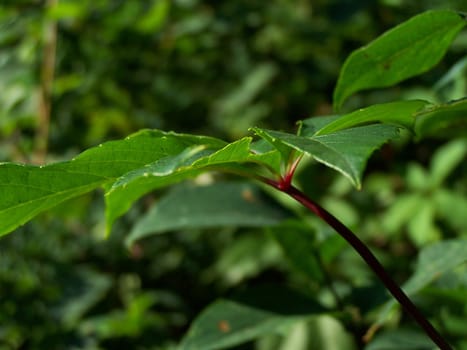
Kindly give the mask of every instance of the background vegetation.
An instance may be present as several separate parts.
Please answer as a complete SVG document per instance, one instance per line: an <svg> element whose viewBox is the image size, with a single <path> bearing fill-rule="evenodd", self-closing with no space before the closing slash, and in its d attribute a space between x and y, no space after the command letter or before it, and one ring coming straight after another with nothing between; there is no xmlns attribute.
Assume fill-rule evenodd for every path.
<svg viewBox="0 0 467 350"><path fill-rule="evenodd" d="M248 133L248 127L256 125L273 129L295 130L295 121L312 115L332 114L331 97L340 67L349 53L398 23L423 10L442 6L461 10L467 8L461 1L428 1L407 3L395 0L375 1L232 1L163 0L147 1L28 1L4 1L0 7L0 160L38 163L69 158L83 150L106 140L121 138L144 127L210 135L232 140ZM87 195L63 204L0 240L0 349L173 349L201 310L220 297L231 296L248 288L268 286L266 294L277 294L284 285L312 296L342 314L305 321L283 332L243 345L239 349L348 349L361 347L361 339L375 319L374 309L387 299L384 290L354 252L323 226L310 239L323 256L321 270L284 255L273 231L255 228L184 229L147 238L127 249L123 243L129 231L164 193L156 193L139 202L115 225L111 237L104 240L105 226L101 194ZM346 179L310 161L301 168L297 179L304 190L351 227L369 244L400 283L411 275L417 252L431 243L450 238L467 236L465 142L430 139L416 144L403 136L398 142L388 145L372 159L361 191L357 193ZM344 110L397 99L421 97L437 103L467 96L467 37L465 31L461 33L442 62L432 71L397 87L354 96L346 103ZM419 294L417 302L460 349L467 349L466 269L462 265ZM383 343L386 336L420 341L412 348L431 348L411 322L398 313L376 334ZM293 211L298 209L289 203L282 203Z"/></svg>

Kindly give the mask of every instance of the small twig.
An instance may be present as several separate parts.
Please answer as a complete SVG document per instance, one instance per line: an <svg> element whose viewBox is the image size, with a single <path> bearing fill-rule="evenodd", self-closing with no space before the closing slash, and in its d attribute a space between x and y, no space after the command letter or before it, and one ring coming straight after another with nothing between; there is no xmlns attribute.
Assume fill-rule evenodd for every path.
<svg viewBox="0 0 467 350"><path fill-rule="evenodd" d="M35 140L35 149L33 159L34 163L43 163L47 154L49 134L51 109L51 104L52 84L54 79L57 39L57 25L55 20L47 19L45 22L45 30L43 56L40 74L39 108L38 113L38 117ZM46 5L46 9L50 8L57 5L58 0L47 0Z"/></svg>

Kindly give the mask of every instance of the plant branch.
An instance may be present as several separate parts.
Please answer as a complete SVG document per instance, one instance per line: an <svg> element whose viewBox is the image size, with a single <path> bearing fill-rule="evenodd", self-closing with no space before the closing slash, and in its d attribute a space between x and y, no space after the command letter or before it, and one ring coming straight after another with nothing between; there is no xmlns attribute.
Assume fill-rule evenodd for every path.
<svg viewBox="0 0 467 350"><path fill-rule="evenodd" d="M57 33L57 25L55 19L46 19L45 22L44 46L43 51L42 64L40 70L40 77L39 106L37 126L35 140L35 150L33 160L36 163L44 163L47 152L49 135L51 107L51 97L52 85L54 78L55 63L56 57ZM46 5L46 10L54 6L58 3L58 0L47 0Z"/></svg>
<svg viewBox="0 0 467 350"><path fill-rule="evenodd" d="M416 322L423 328L425 332L438 347L442 350L452 350L452 348L420 311L392 278L377 259L366 245L349 229L335 217L299 190L293 186L284 186L283 183L268 179L262 179L262 181L287 194L296 200L327 223L343 237L357 252L380 279L388 290L401 305L406 312L413 317Z"/></svg>

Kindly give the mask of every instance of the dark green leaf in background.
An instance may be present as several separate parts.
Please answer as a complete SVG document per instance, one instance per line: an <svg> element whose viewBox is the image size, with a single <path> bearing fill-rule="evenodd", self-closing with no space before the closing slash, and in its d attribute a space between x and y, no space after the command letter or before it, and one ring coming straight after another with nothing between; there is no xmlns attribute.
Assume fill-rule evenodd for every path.
<svg viewBox="0 0 467 350"><path fill-rule="evenodd" d="M466 196L461 193L457 192L441 189L435 193L434 200L437 207L438 213L445 221L451 225L451 227L461 234L466 235L467 233L467 217L465 208L467 208L467 200Z"/></svg>
<svg viewBox="0 0 467 350"><path fill-rule="evenodd" d="M249 341L264 335L271 334L298 321L324 313L324 309L313 301L291 290L278 286L269 286L265 288L244 291L242 295L232 300L218 300L206 308L194 321L179 348L185 350L211 350L229 347Z"/></svg>
<svg viewBox="0 0 467 350"><path fill-rule="evenodd" d="M401 329L401 330L390 331L376 337L369 345L365 347L365 350L402 350L400 349L409 350L433 350L433 344L429 338L423 333L410 330Z"/></svg>
<svg viewBox="0 0 467 350"><path fill-rule="evenodd" d="M130 233L126 240L127 245L131 245L134 241L155 233L162 233L167 231L183 229L198 229L227 226L250 227L259 227L277 224L288 216L287 212L269 199L260 191L258 187L248 183L220 182L211 185L201 186L185 185L177 187L167 195L161 198L145 216L140 220Z"/></svg>
<svg viewBox="0 0 467 350"><path fill-rule="evenodd" d="M434 187L441 186L442 183L446 181L449 175L461 164L467 160L467 138L460 138L462 139L452 140L441 147L434 153L430 163L430 178L431 186Z"/></svg>
<svg viewBox="0 0 467 350"><path fill-rule="evenodd" d="M157 303L158 296L157 292L146 292L134 296L130 302L126 306L126 310L116 310L112 313L101 315L94 315L83 321L80 325L80 333L87 335L92 335L97 338L102 339L124 337L138 338L143 333L145 329L149 329L153 330L161 324L160 320L155 313L150 311L151 307Z"/></svg>
<svg viewBox="0 0 467 350"><path fill-rule="evenodd" d="M446 138L460 136L467 137L467 98L443 104L433 106L417 113L415 127L415 132L418 138L434 137L437 138Z"/></svg>
<svg viewBox="0 0 467 350"><path fill-rule="evenodd" d="M213 281L224 287L232 287L261 275L269 269L272 269L281 264L283 255L280 248L274 240L262 230L253 227L249 230L244 228L236 237L223 251L207 274L204 276L206 280ZM219 234L217 238L222 237L226 230L219 230Z"/></svg>
<svg viewBox="0 0 467 350"><path fill-rule="evenodd" d="M404 290L410 295L420 290L428 284L435 280L442 274L450 270L463 263L467 262L467 256L465 253L467 250L467 240L463 239L457 239L455 240L447 240L428 246L421 251L418 258L415 273L403 286Z"/></svg>
<svg viewBox="0 0 467 350"><path fill-rule="evenodd" d="M443 274L462 264L467 262L467 256L465 253L467 250L467 240L463 239L447 240L430 245L423 249L419 255L415 272L403 286L404 291L410 296L420 291L428 285L433 282ZM384 323L397 303L394 299L385 304L378 318L378 323Z"/></svg>

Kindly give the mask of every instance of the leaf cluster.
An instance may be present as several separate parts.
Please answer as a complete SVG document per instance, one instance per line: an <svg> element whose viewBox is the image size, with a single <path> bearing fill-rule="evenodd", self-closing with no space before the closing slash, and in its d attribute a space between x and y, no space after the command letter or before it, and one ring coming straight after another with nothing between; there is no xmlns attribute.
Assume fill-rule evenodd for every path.
<svg viewBox="0 0 467 350"><path fill-rule="evenodd" d="M183 238L186 231L201 233L221 227L239 227L247 231L265 227L259 237L237 236L230 231L230 239L212 244L227 246L216 266L192 268L203 272L205 281L224 274L220 289L234 286L268 266L292 272L291 284L312 285L298 293L290 288L253 288L215 302L200 312L178 346L183 349L218 349L257 340L256 347L264 349L301 342L296 348L308 348L314 332L325 326L336 331L339 346L356 347L358 342L344 329L372 324L366 335L369 341L377 329L397 313L395 304L384 296L378 283L363 274L363 286L346 289L359 282L343 267L341 285L328 279L345 250L340 237L312 220L305 219L297 208L249 182L218 182L199 187L204 175L210 181L223 173L244 177L273 185L280 190L289 185L299 162L313 160L341 173L359 191L365 181L363 176L372 153L388 142L399 138L401 130L418 140L462 137L448 144L434 155L427 171L417 165L409 164L407 178L410 190L393 201L394 206L383 215L382 226L386 233L394 234L406 226L411 242L420 250L417 266L404 287L411 296L424 291L428 301L441 294L449 304L440 316L453 340L458 340L459 330L465 320L465 313L452 316L456 306L465 301L463 282L466 242L461 236L448 240L437 230L436 217L441 216L453 233L467 229L462 213L452 214L448 208L465 205L465 199L443 183L463 162L467 153L465 140L467 100L439 101L416 98L374 104L348 112L341 112L349 98L360 91L391 86L430 69L439 62L465 24L465 19L454 11L438 10L423 13L397 26L349 56L343 66L333 95L335 114L301 120L295 134L256 126L251 129L256 137L243 136L232 142L213 137L148 129L139 131L125 138L90 148L72 159L40 166L6 162L0 164L0 235L16 230L39 214L47 212L71 199L76 201L97 188L104 191L107 234L116 226L113 237L125 240L136 261L143 242L153 239L163 246L166 238L162 233L178 231L179 246L193 251L191 256L197 257L195 240ZM175 314L164 315L164 309L184 309L183 302L172 294L156 289L143 290L133 272L121 282L119 294L125 309L114 313L92 316L80 324L80 334L111 341L116 337L137 338L153 327L158 330L154 338L163 337L164 331L180 321ZM84 292L71 291L73 301L58 309L59 319L72 327L105 293L110 293L110 278L96 274L85 266L76 270L67 265L68 285L81 285ZM242 84L242 89L216 104L217 110L230 121L276 73L277 68L263 63ZM146 34L163 29L171 2L155 2L133 29ZM413 342L410 348L430 347L418 331L385 332L369 344L367 348ZM180 183L167 193L132 227L122 230L126 217L138 208L138 200L154 192ZM70 4L51 9L50 18L71 18L71 26L90 19L80 6ZM152 273L164 275L174 266L182 266L183 253L155 248L164 263ZM172 30L196 32L213 24L209 15L199 14ZM346 309L345 305L358 304L362 312L372 311L385 303L376 316L365 314L365 320ZM260 119L264 110L258 104L242 122L247 124ZM22 278L26 294L40 289L39 283ZM14 326L3 329L11 343L21 338ZM367 294L376 296L367 310L356 299ZM326 200L344 214L348 207L330 196ZM112 28L102 35L111 42L121 33ZM126 13L141 12L141 5L127 5ZM332 348L321 334L317 334L322 349ZM197 50L178 41L175 50ZM442 287L440 276L452 284L450 288ZM56 286L46 296L63 292ZM6 275L10 287L17 288L10 276ZM51 274L60 274L54 262ZM304 171L297 180L307 182ZM119 92L108 88L117 98L122 96ZM344 185L344 193L356 193ZM285 256L290 264L283 264L280 256ZM310 169L321 169L311 162ZM347 212L352 222L351 207ZM390 181L386 175L380 181ZM365 286L372 291L363 293Z"/></svg>

